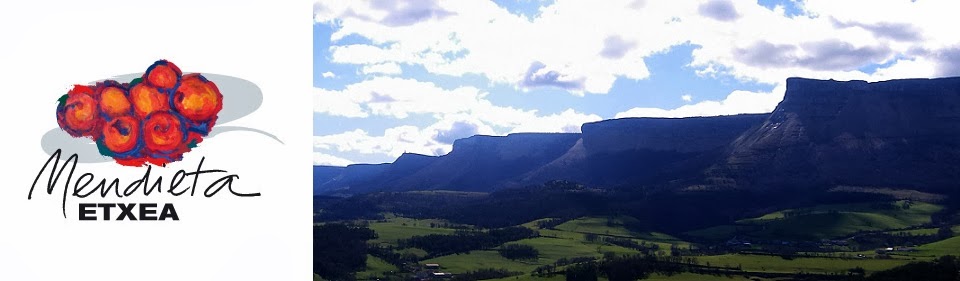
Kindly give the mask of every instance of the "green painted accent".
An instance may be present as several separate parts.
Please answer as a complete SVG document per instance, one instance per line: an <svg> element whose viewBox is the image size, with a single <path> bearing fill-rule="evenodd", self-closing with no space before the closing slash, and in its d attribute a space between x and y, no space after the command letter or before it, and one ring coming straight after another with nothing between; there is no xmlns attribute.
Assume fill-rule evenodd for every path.
<svg viewBox="0 0 960 281"><path fill-rule="evenodd" d="M192 140L190 141L192 142L188 143L187 147L191 149L196 148L198 145L196 140Z"/></svg>
<svg viewBox="0 0 960 281"><path fill-rule="evenodd" d="M105 156L112 157L114 156L114 153L108 149L102 141L98 140L96 143L98 150L100 154Z"/></svg>
<svg viewBox="0 0 960 281"><path fill-rule="evenodd" d="M67 94L62 95L58 100L57 100L59 104L65 104L66 101L69 95Z"/></svg>
<svg viewBox="0 0 960 281"><path fill-rule="evenodd" d="M129 84L130 87L132 87L142 82L142 78L138 77L139 78L134 78Z"/></svg>

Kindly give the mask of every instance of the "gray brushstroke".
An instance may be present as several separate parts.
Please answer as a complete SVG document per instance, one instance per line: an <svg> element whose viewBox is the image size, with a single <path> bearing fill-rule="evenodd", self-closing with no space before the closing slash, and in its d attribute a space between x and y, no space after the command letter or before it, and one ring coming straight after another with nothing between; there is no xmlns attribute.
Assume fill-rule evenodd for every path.
<svg viewBox="0 0 960 281"><path fill-rule="evenodd" d="M112 161L112 158L101 155L95 143L89 138L76 138L72 137L64 131L59 128L54 128L45 133L41 139L41 146L45 153L50 157L58 149L62 149L63 153L60 159L66 159L64 155L77 154L79 163L99 163Z"/></svg>
<svg viewBox="0 0 960 281"><path fill-rule="evenodd" d="M207 137L212 137L219 134L227 132L238 131L252 132L255 133L260 134L275 140L281 144L286 144L276 136L272 134L265 131L253 128L237 126L215 126L211 131Z"/></svg>

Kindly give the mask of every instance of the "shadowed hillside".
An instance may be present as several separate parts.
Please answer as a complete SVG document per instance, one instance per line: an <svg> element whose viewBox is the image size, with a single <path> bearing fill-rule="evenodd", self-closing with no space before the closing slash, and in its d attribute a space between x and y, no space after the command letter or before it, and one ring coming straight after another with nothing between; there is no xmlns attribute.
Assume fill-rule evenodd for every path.
<svg viewBox="0 0 960 281"><path fill-rule="evenodd" d="M478 136L457 140L450 154L438 157L404 154L391 164L315 167L315 194L355 194L376 191L435 190L484 191L538 184L551 180L570 180L597 187L653 187L686 190L812 188L826 189L839 186L888 187L947 193L960 178L960 78L911 79L880 82L817 80L790 77L784 99L772 113L690 118L626 118L583 124L581 133L528 133L503 136Z"/></svg>

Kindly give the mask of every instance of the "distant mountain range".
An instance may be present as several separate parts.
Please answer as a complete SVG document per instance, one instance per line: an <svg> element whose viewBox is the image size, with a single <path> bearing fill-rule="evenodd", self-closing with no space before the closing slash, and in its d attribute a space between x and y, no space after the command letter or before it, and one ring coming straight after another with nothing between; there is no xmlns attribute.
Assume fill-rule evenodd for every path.
<svg viewBox="0 0 960 281"><path fill-rule="evenodd" d="M784 99L772 113L690 118L623 118L584 124L580 133L521 133L504 136L475 136L455 141L451 152L443 156L403 154L393 163L352 165L345 167L314 166L314 194L345 195L382 191L436 190L487 191L538 184L552 180L568 180L596 187L626 187L689 190L734 190L850 186L901 188L937 192L952 190L960 180L960 78L909 79L878 82L821 80L789 78Z"/></svg>

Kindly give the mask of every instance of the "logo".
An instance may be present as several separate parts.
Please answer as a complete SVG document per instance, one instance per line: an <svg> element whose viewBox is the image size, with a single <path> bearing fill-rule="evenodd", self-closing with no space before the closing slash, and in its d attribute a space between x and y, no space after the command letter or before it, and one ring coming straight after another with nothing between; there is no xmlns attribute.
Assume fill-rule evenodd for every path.
<svg viewBox="0 0 960 281"><path fill-rule="evenodd" d="M196 147L211 131L223 106L223 96L215 83L198 73L184 75L176 65L166 60L160 60L151 65L142 76L127 83L121 83L114 80L107 80L91 85L76 85L58 100L56 113L59 127L73 137L87 137L95 142L100 154L112 158L119 164L127 166L141 166L151 163L159 166L182 159L184 154Z"/></svg>
<svg viewBox="0 0 960 281"><path fill-rule="evenodd" d="M141 73L127 74L100 81L75 85L57 100L56 114L58 127L45 133L40 144L49 157L36 175L27 195L27 201L43 193L58 196L64 218L66 218L69 199L86 199L76 203L77 219L83 221L178 221L180 217L173 203L161 202L174 197L212 197L216 196L259 197L261 193L239 191L235 184L241 177L226 170L205 168L205 155L192 168L169 171L166 164L180 161L206 138L227 132L242 131L254 133L271 138L283 145L276 136L261 130L240 126L213 126L241 118L257 110L263 100L259 87L251 82L235 77L215 74L183 73L178 66L167 60L158 60ZM111 162L124 166L139 167L142 176L132 181L115 176L101 176L78 170L78 163ZM107 202L90 203L90 197L114 198ZM137 203L120 201L129 201L141 196Z"/></svg>

